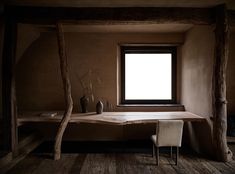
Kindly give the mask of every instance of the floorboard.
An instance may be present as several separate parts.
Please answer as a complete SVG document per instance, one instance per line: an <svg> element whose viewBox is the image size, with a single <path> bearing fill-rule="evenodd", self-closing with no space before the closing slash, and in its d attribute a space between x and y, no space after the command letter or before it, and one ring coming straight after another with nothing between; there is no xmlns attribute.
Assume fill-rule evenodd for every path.
<svg viewBox="0 0 235 174"><path fill-rule="evenodd" d="M81 173L82 166L84 165L84 162L86 158L87 154L78 154L72 166L71 167L70 172L68 173L73 174Z"/></svg>
<svg viewBox="0 0 235 174"><path fill-rule="evenodd" d="M123 152L119 151L115 152L79 152L74 153L70 152L62 152L61 160L55 161L53 159L52 153L46 153L35 151L29 154L26 158L22 160L9 170L5 173L10 174L71 174L159 174L221 174L235 174L235 161L227 163L217 162L204 157L192 152L185 150L181 149L178 164L178 166L175 165L174 160L170 158L169 152L163 149L160 153L160 162L159 166L156 166L156 160L152 156L150 152L152 152L147 150L140 153L132 152ZM232 146L235 146L233 143Z"/></svg>

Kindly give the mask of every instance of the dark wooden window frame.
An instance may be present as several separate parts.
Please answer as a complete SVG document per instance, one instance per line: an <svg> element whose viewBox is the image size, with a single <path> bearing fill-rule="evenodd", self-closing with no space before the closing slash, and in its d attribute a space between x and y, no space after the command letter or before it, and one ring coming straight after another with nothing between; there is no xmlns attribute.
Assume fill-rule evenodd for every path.
<svg viewBox="0 0 235 174"><path fill-rule="evenodd" d="M122 46L120 47L121 51L121 103L124 104L175 104L176 102L176 67L177 67L176 63L177 51L177 47L175 46ZM128 53L137 53L141 54L148 53L171 53L172 55L172 68L171 66L172 72L172 87L171 85L172 93L172 99L170 100L129 100L125 99L125 54Z"/></svg>

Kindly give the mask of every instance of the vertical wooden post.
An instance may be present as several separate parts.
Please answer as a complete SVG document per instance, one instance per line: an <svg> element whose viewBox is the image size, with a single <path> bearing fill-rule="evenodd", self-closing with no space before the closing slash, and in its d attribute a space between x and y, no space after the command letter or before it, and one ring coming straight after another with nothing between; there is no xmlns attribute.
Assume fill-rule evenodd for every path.
<svg viewBox="0 0 235 174"><path fill-rule="evenodd" d="M60 65L62 80L63 82L64 94L66 106L65 112L56 135L55 143L54 148L54 159L56 160L60 159L61 151L61 144L63 135L66 128L70 119L73 107L73 102L71 94L71 86L69 77L68 66L66 50L65 45L64 35L62 25L61 23L57 23L57 34L59 53L60 61Z"/></svg>
<svg viewBox="0 0 235 174"><path fill-rule="evenodd" d="M4 42L3 50L2 71L2 99L3 117L4 145L4 149L8 152L13 152L13 155L17 155L18 140L17 117L17 106L16 102L15 85L15 57L16 49L17 29L17 25L13 17L10 16L10 14L6 14L4 21L5 25Z"/></svg>
<svg viewBox="0 0 235 174"><path fill-rule="evenodd" d="M228 56L229 46L229 27L226 6L224 5L220 5L216 7L216 11L215 40L215 54L213 74L213 89L212 93L213 97L213 113L214 117L213 128L213 140L214 152L218 161L223 161L225 162L231 160L232 156L232 152L229 149L227 145L226 133L227 131L227 112L226 89L226 72Z"/></svg>

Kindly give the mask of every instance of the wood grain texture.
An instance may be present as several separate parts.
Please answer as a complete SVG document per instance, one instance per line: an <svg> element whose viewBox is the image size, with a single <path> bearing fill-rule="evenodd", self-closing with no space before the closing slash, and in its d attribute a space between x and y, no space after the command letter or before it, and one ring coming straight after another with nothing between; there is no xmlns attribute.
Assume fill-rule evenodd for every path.
<svg viewBox="0 0 235 174"><path fill-rule="evenodd" d="M57 23L57 34L59 51L60 63L61 74L62 78L64 93L66 107L64 113L63 117L60 124L55 138L54 153L54 159L56 160L60 159L61 149L61 144L63 135L66 128L70 119L71 114L73 109L73 102L71 92L71 86L69 76L68 68L67 55L65 45L64 35L62 25L63 24Z"/></svg>
<svg viewBox="0 0 235 174"><path fill-rule="evenodd" d="M23 23L48 24L53 24L59 20L67 23L92 22L93 24L98 23L112 24L117 23L123 23L121 24L139 22L141 21L145 23L176 23L199 24L212 24L214 21L212 8L192 8L170 7L118 7L114 8L96 7L89 8L89 7L78 8L72 7L41 7L19 6L7 6L5 10L15 14L16 19L20 22Z"/></svg>
<svg viewBox="0 0 235 174"><path fill-rule="evenodd" d="M218 162L213 161L194 153L190 151L185 151L181 149L178 166L176 166L174 162L170 157L169 152L161 153L160 162L159 166L156 166L156 160L150 154L140 153L84 153L78 154L74 153L70 154L63 153L60 161L55 161L51 159L47 158L42 154L30 154L24 159L13 167L6 173L10 174L27 174L34 173L32 174L43 173L52 173L50 174L58 173L71 174L75 173L88 174L86 173L95 174L99 173L102 174L155 174L157 173L174 174L231 174L235 173L235 160L228 163Z"/></svg>
<svg viewBox="0 0 235 174"><path fill-rule="evenodd" d="M4 173L15 165L22 160L31 152L37 147L44 141L43 137L40 136L36 134L33 134L19 142L18 153L16 157L15 155L13 159L13 153L9 153L6 157L3 157L0 161L0 173Z"/></svg>
<svg viewBox="0 0 235 174"><path fill-rule="evenodd" d="M227 145L226 132L227 134L227 111L226 88L226 71L228 58L229 44L229 27L226 6L224 5L219 5L216 9L216 16L215 39L215 55L213 71L213 87L212 92L213 100L213 116L214 114L213 123L213 142L215 158L220 161L230 161L232 157L232 153L229 149Z"/></svg>
<svg viewBox="0 0 235 174"><path fill-rule="evenodd" d="M97 114L94 112L90 112L92 113L75 113L71 115L71 119L68 121L71 123L89 123L100 124L119 125L138 124L155 123L159 120L174 120L195 121L203 121L207 120L205 118L195 114L188 112L104 112L101 114ZM40 114L42 112L30 112L19 116L18 121L18 125L21 125L26 123L35 122L60 122L62 115L63 114L58 114L57 116L53 117L41 117Z"/></svg>

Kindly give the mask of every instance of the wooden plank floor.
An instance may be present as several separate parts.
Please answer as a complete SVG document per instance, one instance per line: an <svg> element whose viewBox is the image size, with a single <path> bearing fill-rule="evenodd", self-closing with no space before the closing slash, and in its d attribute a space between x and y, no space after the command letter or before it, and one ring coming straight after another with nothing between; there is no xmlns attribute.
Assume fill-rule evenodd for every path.
<svg viewBox="0 0 235 174"><path fill-rule="evenodd" d="M158 166L155 165L155 159L151 157L151 153L63 153L61 160L57 161L52 160L52 154L44 153L33 153L29 154L26 158L21 161L8 171L7 174L76 174L120 174L154 174L158 173L173 174L235 174L235 161L227 163L216 162L202 157L198 155L182 151L180 155L178 167L174 165L174 161L169 158L167 153L162 153L160 157L160 165ZM231 149L235 150L235 144L233 144Z"/></svg>

